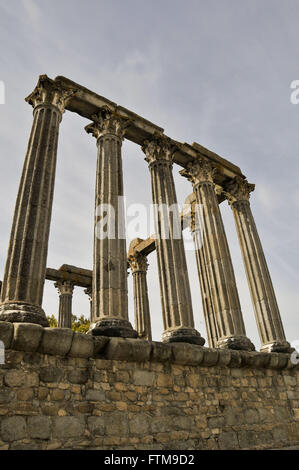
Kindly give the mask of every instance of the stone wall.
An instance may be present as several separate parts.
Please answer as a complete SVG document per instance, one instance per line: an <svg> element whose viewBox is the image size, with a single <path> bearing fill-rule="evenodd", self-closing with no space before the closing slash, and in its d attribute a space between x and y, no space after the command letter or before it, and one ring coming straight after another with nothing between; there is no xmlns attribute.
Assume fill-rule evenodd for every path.
<svg viewBox="0 0 299 470"><path fill-rule="evenodd" d="M0 365L0 449L190 449L231 449L278 448L299 444L299 367L293 365L288 354L228 351L212 349L180 343L170 345L139 340L99 337L95 338L65 329L42 328L38 325L0 322L0 338L7 348L5 365Z"/></svg>

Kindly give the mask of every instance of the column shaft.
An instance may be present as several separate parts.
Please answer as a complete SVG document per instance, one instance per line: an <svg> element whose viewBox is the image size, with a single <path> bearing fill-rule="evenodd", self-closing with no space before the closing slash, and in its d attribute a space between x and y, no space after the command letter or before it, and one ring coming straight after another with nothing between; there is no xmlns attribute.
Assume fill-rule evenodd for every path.
<svg viewBox="0 0 299 470"><path fill-rule="evenodd" d="M86 127L86 131L93 134L97 139L98 152L96 178L95 210L96 212L94 242L94 260L92 290L93 294L92 307L92 322L94 322L93 334L104 334L114 336L136 337L137 333L133 330L128 318L127 266L126 240L124 231L125 223L122 196L123 198L123 182L121 148L126 123L112 113L105 107L98 115L93 116L94 122ZM107 224L102 222L106 218Z"/></svg>
<svg viewBox="0 0 299 470"><path fill-rule="evenodd" d="M194 323L190 288L179 213L172 171L172 162L174 150L167 139L159 136L149 142L145 142L143 148L150 168L152 187L152 193L155 212L156 242L156 247L162 306L164 329L161 341L184 341L203 345L205 341L194 328Z"/></svg>
<svg viewBox="0 0 299 470"><path fill-rule="evenodd" d="M202 236L202 231L198 228L194 228L192 232L195 248L195 253L197 266L200 285L203 308L204 315L207 333L207 337L210 348L216 348L219 337L218 336L217 325L215 319L215 315L213 307L211 290L209 283L208 272L204 252Z"/></svg>
<svg viewBox="0 0 299 470"><path fill-rule="evenodd" d="M13 221L1 295L0 319L15 322L25 321L48 326L45 314L41 307L46 270L46 265L54 186L57 150L59 126L64 108L64 104L67 93L46 76L41 76L35 91L25 100L34 106L34 119L25 160L18 193Z"/></svg>
<svg viewBox="0 0 299 470"><path fill-rule="evenodd" d="M262 246L251 210L249 201L250 193L254 188L254 185L250 184L245 180L236 179L230 187L230 192L225 193L232 208L241 250L253 305L258 329L261 341L261 351L289 352L291 349L289 344L286 339L275 294L267 264Z"/></svg>
<svg viewBox="0 0 299 470"><path fill-rule="evenodd" d="M55 287L59 290L59 310L58 327L65 328L72 328L72 299L74 286L71 282L67 281L63 281L55 283Z"/></svg>
<svg viewBox="0 0 299 470"><path fill-rule="evenodd" d="M222 219L215 191L214 176L214 169L208 161L203 159L198 159L195 163L189 165L188 170L184 170L180 173L192 181L197 204L202 206L202 219L203 243L205 259L205 263L207 268L208 278L218 335L218 341L217 345L222 348L253 350L254 346L246 336L245 328L242 315L232 262Z"/></svg>
<svg viewBox="0 0 299 470"><path fill-rule="evenodd" d="M146 257L140 254L132 252L128 257L129 262L133 277L134 301L135 327L139 338L145 339L150 341L152 340L151 325L149 302L147 283L147 271L148 265Z"/></svg>

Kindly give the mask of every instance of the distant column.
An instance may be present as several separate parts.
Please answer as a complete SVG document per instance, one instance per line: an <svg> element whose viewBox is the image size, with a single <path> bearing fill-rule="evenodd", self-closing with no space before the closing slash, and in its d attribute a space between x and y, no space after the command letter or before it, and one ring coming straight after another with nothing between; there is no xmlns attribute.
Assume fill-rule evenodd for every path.
<svg viewBox="0 0 299 470"><path fill-rule="evenodd" d="M169 139L164 136L156 136L150 141L144 142L143 149L150 169L152 185L152 193L155 210L156 246L161 295L164 329L162 341L166 342L183 341L203 345L205 341L195 329L194 324L191 295L185 254L176 194L172 171L173 157L176 150Z"/></svg>
<svg viewBox="0 0 299 470"><path fill-rule="evenodd" d="M33 123L19 188L15 209L1 295L0 320L15 322L29 322L49 326L46 316L41 306L46 272L46 265L54 186L59 127L66 102L73 92L67 91L45 75L41 75L34 91L26 98L27 102L33 106Z"/></svg>
<svg viewBox="0 0 299 470"><path fill-rule="evenodd" d="M90 320L93 324L92 315L92 287L87 287L89 288L84 289L84 293L87 295L88 295L89 300L90 304Z"/></svg>
<svg viewBox="0 0 299 470"><path fill-rule="evenodd" d="M92 117L94 122L85 128L87 132L92 134L97 140L98 156L97 161L95 207L94 258L92 290L93 294L92 306L93 334L128 337L136 337L137 333L129 322L128 315L127 268L126 238L124 233L125 221L123 206L123 178L121 149L127 122L114 114L107 108L103 108L98 114ZM102 234L100 228L106 228L100 222L107 217L108 231Z"/></svg>
<svg viewBox="0 0 299 470"><path fill-rule="evenodd" d="M202 206L202 218L203 242L205 257L205 264L207 268L209 284L211 290L212 302L218 334L218 338L217 347L224 348L250 350L254 350L254 346L246 335L235 278L232 262L222 219L216 195L214 177L215 171L209 161L199 157L195 162L188 165L188 169L181 171L182 175L187 177L192 182L197 204Z"/></svg>
<svg viewBox="0 0 299 470"><path fill-rule="evenodd" d="M251 210L249 199L251 193L254 189L254 185L249 183L244 179L236 177L230 184L226 186L224 193L233 211L239 241L254 309L258 329L262 345L261 351L272 352L288 352L292 350L286 339L275 294L267 264L262 246Z"/></svg>
<svg viewBox="0 0 299 470"><path fill-rule="evenodd" d="M54 284L58 290L59 294L59 310L58 327L65 328L72 328L72 300L74 285L71 281L59 281Z"/></svg>
<svg viewBox="0 0 299 470"><path fill-rule="evenodd" d="M133 277L134 299L135 327L139 338L145 339L150 341L152 340L151 325L149 304L147 282L147 272L148 266L147 257L139 253L133 252L128 256L128 259Z"/></svg>

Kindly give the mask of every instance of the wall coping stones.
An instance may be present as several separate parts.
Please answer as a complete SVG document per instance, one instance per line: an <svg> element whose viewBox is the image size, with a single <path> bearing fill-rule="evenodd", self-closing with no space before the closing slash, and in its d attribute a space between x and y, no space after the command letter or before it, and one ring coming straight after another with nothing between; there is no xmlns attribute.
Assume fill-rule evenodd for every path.
<svg viewBox="0 0 299 470"><path fill-rule="evenodd" d="M100 359L133 362L169 362L181 365L200 366L208 367L215 366L235 368L244 367L277 369L299 369L299 364L293 364L288 353L251 352L223 349L213 349L187 343L168 343L152 342L138 339L94 336L73 331L66 328L44 328L39 325L28 323L12 323L0 321L0 340L4 342L5 348L15 350L53 355L83 358L96 358Z"/></svg>

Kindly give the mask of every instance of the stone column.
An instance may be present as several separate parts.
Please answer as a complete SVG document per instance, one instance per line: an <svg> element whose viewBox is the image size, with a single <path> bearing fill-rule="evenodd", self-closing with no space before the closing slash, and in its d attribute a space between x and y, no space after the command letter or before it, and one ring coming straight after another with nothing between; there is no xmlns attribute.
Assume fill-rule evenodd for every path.
<svg viewBox="0 0 299 470"><path fill-rule="evenodd" d="M221 348L239 349L246 350L254 350L254 346L246 335L235 278L232 262L222 219L217 199L214 179L215 171L211 164L205 159L199 158L195 162L188 165L188 169L181 171L182 175L187 177L192 182L197 204L202 206L203 249L208 276L210 290L218 335L218 341L217 346Z"/></svg>
<svg viewBox="0 0 299 470"><path fill-rule="evenodd" d="M203 244L203 233L202 226L200 222L201 214L198 214L198 219L195 213L196 207L193 203L191 209L191 213L190 228L194 243L196 260L200 285L202 302L205 321L209 346L216 349L219 337L218 335L215 312L213 306L211 289L209 283L208 273Z"/></svg>
<svg viewBox="0 0 299 470"><path fill-rule="evenodd" d="M98 114L92 117L94 122L86 127L86 131L94 136L97 140L98 155L96 177L95 212L94 256L92 289L93 293L92 310L92 333L101 335L131 337L137 337L137 333L132 327L128 319L127 265L126 241L125 232L125 217L123 207L123 178L121 148L127 122L114 114L107 108L102 108Z"/></svg>
<svg viewBox="0 0 299 470"><path fill-rule="evenodd" d="M92 317L92 287L90 287L85 289L84 288L84 293L89 296L88 297L90 302L90 317L91 323L94 323Z"/></svg>
<svg viewBox="0 0 299 470"><path fill-rule="evenodd" d="M49 326L42 306L43 291L46 272L46 265L53 196L55 175L57 148L59 128L66 101L73 93L65 90L48 77L44 75L39 78L37 86L31 95L26 98L27 102L33 106L33 123L19 188L12 227L1 296L0 315L0 320L15 322L29 322Z"/></svg>
<svg viewBox="0 0 299 470"><path fill-rule="evenodd" d="M59 310L58 327L65 328L72 328L72 300L74 285L71 281L59 281L53 285L58 289L59 295Z"/></svg>
<svg viewBox="0 0 299 470"><path fill-rule="evenodd" d="M248 183L244 178L237 177L228 185L227 185L224 192L231 207L233 212L238 236L247 277L255 314L258 329L262 345L261 351L273 352L290 352L292 349L286 339L275 294L264 253L250 206L250 192L254 190L254 185Z"/></svg>
<svg viewBox="0 0 299 470"><path fill-rule="evenodd" d="M180 216L178 211L176 194L172 171L173 157L175 150L170 140L164 136L156 136L150 141L144 142L143 149L148 163L151 175L153 200L155 211L156 245L164 327L164 332L162 336L162 341L166 342L183 341L203 345L205 341L194 328L194 323L190 289L182 234Z"/></svg>
<svg viewBox="0 0 299 470"><path fill-rule="evenodd" d="M133 251L129 252L128 260L133 277L134 301L135 324L135 328L138 334L138 337L144 339L151 341L152 340L151 325L149 304L147 282L147 272L148 266L147 257L139 253Z"/></svg>

